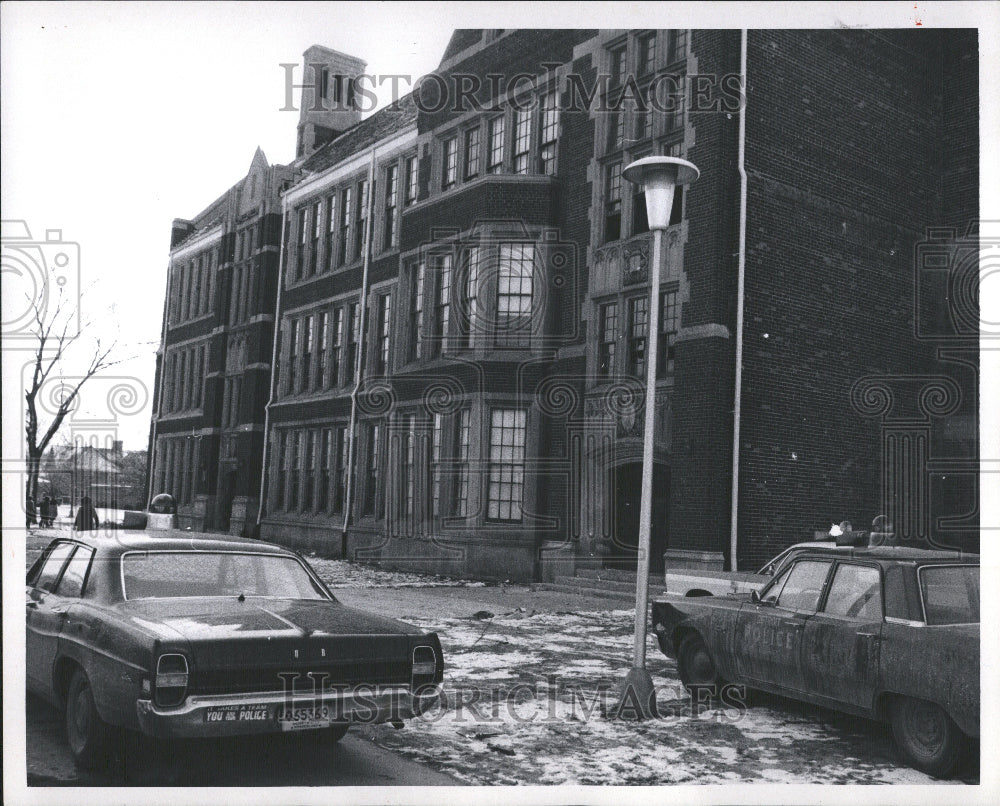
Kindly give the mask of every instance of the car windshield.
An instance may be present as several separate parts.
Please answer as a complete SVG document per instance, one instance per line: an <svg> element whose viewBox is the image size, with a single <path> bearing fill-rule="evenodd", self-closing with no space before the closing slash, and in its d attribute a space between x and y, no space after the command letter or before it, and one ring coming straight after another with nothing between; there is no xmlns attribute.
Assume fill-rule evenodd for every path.
<svg viewBox="0 0 1000 806"><path fill-rule="evenodd" d="M126 553L121 557L123 586L126 600L151 598L248 596L299 599L328 599L327 595L298 560L286 556L220 551L151 551Z"/></svg>
<svg viewBox="0 0 1000 806"><path fill-rule="evenodd" d="M975 623L980 622L980 599L979 566L955 566L922 567L919 572L920 586L924 604L927 625Z"/></svg>

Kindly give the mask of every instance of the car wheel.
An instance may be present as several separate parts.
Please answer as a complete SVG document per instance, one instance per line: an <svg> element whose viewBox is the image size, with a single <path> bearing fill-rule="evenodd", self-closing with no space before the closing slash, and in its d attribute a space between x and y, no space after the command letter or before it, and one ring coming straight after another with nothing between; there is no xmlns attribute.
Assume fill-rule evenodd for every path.
<svg viewBox="0 0 1000 806"><path fill-rule="evenodd" d="M67 691L65 718L68 744L76 762L81 767L89 769L98 766L106 761L110 744L111 732L110 726L101 719L96 708L90 683L85 673L79 668L74 674Z"/></svg>
<svg viewBox="0 0 1000 806"><path fill-rule="evenodd" d="M923 700L899 696L893 703L891 718L893 734L902 753L913 766L929 774L943 777L953 772L959 762L964 736L952 719L936 704Z"/></svg>
<svg viewBox="0 0 1000 806"><path fill-rule="evenodd" d="M347 734L349 727L349 723L344 722L342 723L336 723L324 730L320 731L321 741L326 744L334 744L339 742Z"/></svg>
<svg viewBox="0 0 1000 806"><path fill-rule="evenodd" d="M714 662L702 638L697 635L690 635L682 640L678 652L678 669L682 682L689 691L694 694L701 690L707 690L714 697L720 694L723 681L718 673Z"/></svg>

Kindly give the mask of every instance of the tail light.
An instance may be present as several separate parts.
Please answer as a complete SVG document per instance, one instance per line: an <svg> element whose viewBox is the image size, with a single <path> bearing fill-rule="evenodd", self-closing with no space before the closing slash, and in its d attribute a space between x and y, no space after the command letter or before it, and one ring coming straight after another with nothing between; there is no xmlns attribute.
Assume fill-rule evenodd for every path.
<svg viewBox="0 0 1000 806"><path fill-rule="evenodd" d="M411 686L411 691L416 692L434 685L437 667L437 656L432 646L421 645L414 648L412 655Z"/></svg>
<svg viewBox="0 0 1000 806"><path fill-rule="evenodd" d="M187 661L184 655L178 654L165 654L160 656L157 662L154 690L154 699L157 706L169 707L176 706L183 702L187 692L189 671Z"/></svg>

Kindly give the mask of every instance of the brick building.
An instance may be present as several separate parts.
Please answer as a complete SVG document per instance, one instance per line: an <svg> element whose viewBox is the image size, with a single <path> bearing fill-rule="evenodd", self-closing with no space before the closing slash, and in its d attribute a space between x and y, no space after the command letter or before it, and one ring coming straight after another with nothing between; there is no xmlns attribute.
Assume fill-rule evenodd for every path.
<svg viewBox="0 0 1000 806"><path fill-rule="evenodd" d="M269 189L266 277L275 277L280 242L280 282L263 283L256 353L232 372L259 368L238 423L245 441L181 464L201 471L186 494L174 476L153 474L157 489L178 489L196 524L202 496L205 525L222 529L238 509L261 537L396 566L492 578L531 579L583 565L634 565L640 487L650 242L642 195L621 178L622 167L651 153L681 156L699 165L702 178L675 197L659 299L652 563L658 571L667 555L733 559L745 568L845 517L862 526L884 511L905 539L977 547L976 400L978 357L967 310L956 311L947 279L968 262L970 224L978 215L978 67L976 31L517 31L455 31L435 77L361 123L315 110L344 104L363 63L317 47L305 53L315 83L303 89L297 159ZM230 340L223 322L181 332L170 318L162 352L165 399L176 397L174 352L204 341L211 346L204 388L219 388ZM208 445L225 444L224 403L189 414L158 410L156 449L182 443L196 424ZM228 233L213 205L172 248L172 273ZM223 482L228 457L243 463L241 510ZM274 376L263 344L278 310ZM746 93L738 79L745 58Z"/></svg>

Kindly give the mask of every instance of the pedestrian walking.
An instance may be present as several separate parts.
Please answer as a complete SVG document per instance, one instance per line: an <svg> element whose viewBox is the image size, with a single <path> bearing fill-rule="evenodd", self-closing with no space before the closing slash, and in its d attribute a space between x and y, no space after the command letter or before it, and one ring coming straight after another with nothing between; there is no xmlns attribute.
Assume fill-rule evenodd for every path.
<svg viewBox="0 0 1000 806"><path fill-rule="evenodd" d="M35 502L33 497L29 493L26 497L26 528L29 528L35 524L36 520Z"/></svg>
<svg viewBox="0 0 1000 806"><path fill-rule="evenodd" d="M51 497L47 495L43 497L39 514L39 520L42 528L48 528L52 526L53 519L51 514L52 502Z"/></svg>
<svg viewBox="0 0 1000 806"><path fill-rule="evenodd" d="M81 498L80 505L75 518L74 527L76 531L85 531L96 530L99 526L99 519L90 497L85 496Z"/></svg>

